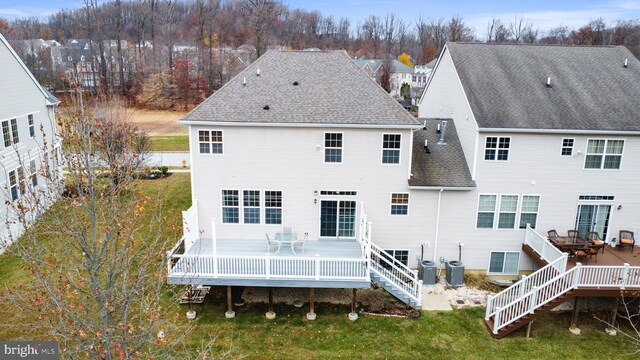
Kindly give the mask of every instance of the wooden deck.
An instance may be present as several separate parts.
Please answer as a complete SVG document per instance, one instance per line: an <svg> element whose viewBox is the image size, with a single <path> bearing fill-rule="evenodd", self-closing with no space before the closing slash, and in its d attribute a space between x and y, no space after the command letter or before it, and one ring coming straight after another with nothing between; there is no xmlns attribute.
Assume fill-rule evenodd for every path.
<svg viewBox="0 0 640 360"><path fill-rule="evenodd" d="M633 254L628 247L622 248L615 248L605 245L604 253L599 252L597 256L587 257L579 262L583 265L594 266L621 266L626 263L632 266L640 266L640 249L634 249ZM526 253L541 267L547 265L547 262L539 256L540 255L527 245L523 243L523 251ZM576 257L569 257L567 264L567 270L568 270L576 266Z"/></svg>
<svg viewBox="0 0 640 360"><path fill-rule="evenodd" d="M362 258L362 252L358 243L353 240L309 240L305 242L304 248L295 247L295 254L289 245L283 245L277 255L273 245L268 253L267 241L262 239L256 240L218 239L216 243L217 254L225 256L262 256L266 255L282 257L314 257L318 256L322 258ZM213 243L211 239L201 239L196 241L192 247L188 251L187 255L213 255Z"/></svg>

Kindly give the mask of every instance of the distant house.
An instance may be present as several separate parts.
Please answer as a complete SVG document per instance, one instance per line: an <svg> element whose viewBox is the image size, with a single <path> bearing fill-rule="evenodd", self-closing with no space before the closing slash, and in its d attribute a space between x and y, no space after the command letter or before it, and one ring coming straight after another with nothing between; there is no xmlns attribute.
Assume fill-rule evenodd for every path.
<svg viewBox="0 0 640 360"><path fill-rule="evenodd" d="M414 71L412 68L405 65L397 60L391 60L391 89L390 94L396 98L400 97L400 92L402 85L406 83L411 86L412 75ZM382 73L383 60L377 59L366 60L362 59L354 59L354 62L373 79L379 83L380 83L380 77Z"/></svg>
<svg viewBox="0 0 640 360"><path fill-rule="evenodd" d="M426 85L429 78L435 65L437 59L435 59L430 62L426 64L422 65L414 65L413 72L411 82L411 87L413 94L416 98L420 98L423 90Z"/></svg>
<svg viewBox="0 0 640 360"><path fill-rule="evenodd" d="M639 290L640 261L630 256L629 246L623 252L606 247L600 257L583 256L589 243L578 240L597 236L609 245L625 230L640 234L640 63L624 46L533 46L510 44L447 43L440 55L419 104L419 116L426 118L449 118L455 126L466 163L476 188L465 192L443 191L438 236L445 241L442 247L433 248L433 253L450 258L460 256L468 267L485 270L490 275L516 275L520 270L542 268L489 301L485 319L494 336L503 336L572 296L620 296L623 291ZM567 241L547 232L552 229L565 238L574 228L578 233ZM577 262L588 263L586 267L573 267ZM457 242L464 242L464 248L458 247ZM533 287L541 287L538 294Z"/></svg>
<svg viewBox="0 0 640 360"><path fill-rule="evenodd" d="M0 217L2 224L0 228L0 243L11 243L24 231L17 222L17 216L7 204L12 204L31 194L26 188L46 191L41 169L59 166L60 153L60 141L56 135L56 121L54 107L61 102L39 84L2 35L0 35L0 92L4 95L0 96L0 130L2 137L0 144L0 185L2 189L3 205L0 209ZM46 148L42 148L45 139L48 144ZM5 250L0 244L0 254Z"/></svg>

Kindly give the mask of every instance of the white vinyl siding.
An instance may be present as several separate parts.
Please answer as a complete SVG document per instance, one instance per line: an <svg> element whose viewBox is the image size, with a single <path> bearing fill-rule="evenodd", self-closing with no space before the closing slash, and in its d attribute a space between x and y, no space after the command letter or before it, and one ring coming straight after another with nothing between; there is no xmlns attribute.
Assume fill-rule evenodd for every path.
<svg viewBox="0 0 640 360"><path fill-rule="evenodd" d="M519 258L520 252L514 252L492 251L490 257L490 261L489 266L488 273L493 274L517 274L518 272Z"/></svg>
<svg viewBox="0 0 640 360"><path fill-rule="evenodd" d="M620 169L624 145L624 140L596 139L589 139L588 141L584 165L585 169Z"/></svg>

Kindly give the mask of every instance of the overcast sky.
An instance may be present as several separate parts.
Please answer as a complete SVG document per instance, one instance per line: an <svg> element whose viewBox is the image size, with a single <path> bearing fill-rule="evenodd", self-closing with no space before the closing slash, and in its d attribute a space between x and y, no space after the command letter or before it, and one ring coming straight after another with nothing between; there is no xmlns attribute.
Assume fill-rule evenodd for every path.
<svg viewBox="0 0 640 360"><path fill-rule="evenodd" d="M474 29L478 37L484 37L486 30L486 25L491 18L495 17L507 22L517 16L523 17L544 32L553 26L562 25L574 28L584 25L592 19L601 17L609 24L618 19L640 19L640 0L539 0L535 1L479 0L404 0L400 1L382 0L282 0L291 8L300 8L308 10L318 10L324 15L331 15L351 18L353 27L369 15L383 16L391 11L407 22L413 23L420 16L426 19L433 18L448 18L459 15ZM29 16L44 17L62 8L77 8L82 6L82 0L0 0L0 16L9 19Z"/></svg>

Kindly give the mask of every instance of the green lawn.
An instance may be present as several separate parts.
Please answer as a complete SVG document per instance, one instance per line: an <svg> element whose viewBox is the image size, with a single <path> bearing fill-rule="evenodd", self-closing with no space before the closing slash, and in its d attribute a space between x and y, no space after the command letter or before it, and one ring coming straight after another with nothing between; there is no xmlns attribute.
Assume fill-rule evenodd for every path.
<svg viewBox="0 0 640 360"><path fill-rule="evenodd" d="M547 315L534 323L531 338L525 338L525 329L521 329L503 340L493 340L482 322L484 307L442 312L424 312L420 319L408 319L362 316L355 323L347 320L348 306L321 303L316 306L317 321L306 321L307 303L303 308L281 305L274 306L278 317L273 321L265 320L266 304L255 303L236 308L236 319L225 319L225 290L217 287L202 305L193 305L198 314L192 331L182 345L185 349L194 349L215 336L215 348L219 353L231 349L232 355L255 359L426 359L577 359L632 358L633 345L621 336L611 337L604 333L605 326L586 314L580 315L579 324L583 334L577 337L569 333L570 314ZM165 236L172 246L180 235L180 211L190 207L189 174L180 173L161 180L143 181L144 191L151 195L159 190L165 196L166 218ZM26 327L16 327L11 324L37 322L32 314L13 314L9 308L0 309L0 340L23 338L33 339L38 333ZM0 297L7 287L14 287L31 280L31 275L23 269L19 260L9 255L1 255L0 260ZM172 311L171 322L184 323L186 307L177 308L172 301L166 308ZM168 340L181 334L165 328Z"/></svg>
<svg viewBox="0 0 640 360"><path fill-rule="evenodd" d="M189 151L188 135L173 135L169 136L150 136L150 151Z"/></svg>

